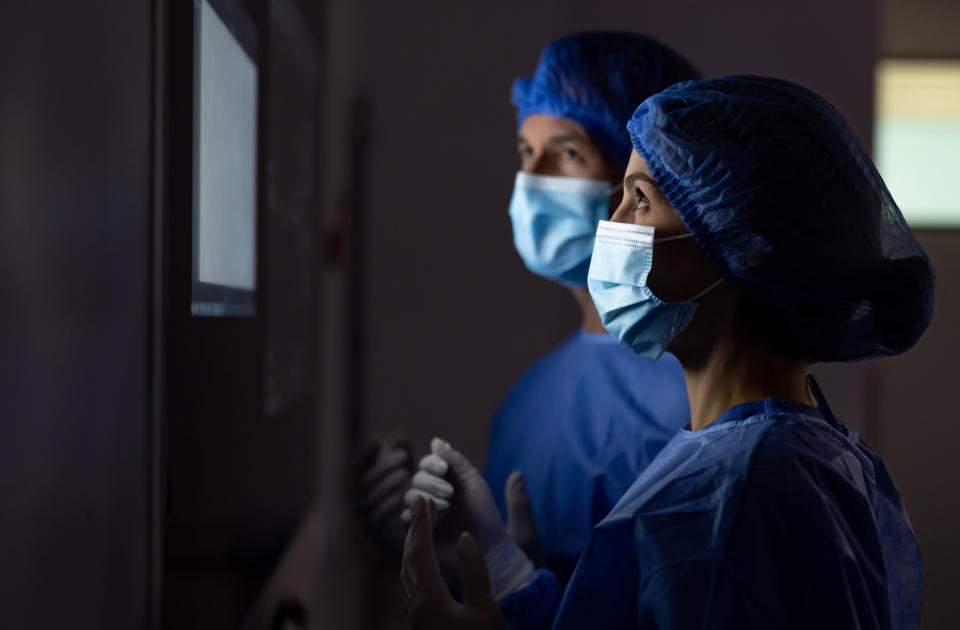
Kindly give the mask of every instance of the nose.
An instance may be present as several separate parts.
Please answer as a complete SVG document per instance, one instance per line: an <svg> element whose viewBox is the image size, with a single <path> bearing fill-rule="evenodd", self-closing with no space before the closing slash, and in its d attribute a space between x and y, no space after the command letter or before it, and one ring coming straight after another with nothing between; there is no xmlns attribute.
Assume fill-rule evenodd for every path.
<svg viewBox="0 0 960 630"><path fill-rule="evenodd" d="M547 154L544 152L537 152L525 161L521 168L523 172L536 175L556 175L555 169L551 168L551 164Z"/></svg>
<svg viewBox="0 0 960 630"><path fill-rule="evenodd" d="M633 217L631 213L632 210L631 205L631 199L629 199L627 195L624 195L621 201L612 214L609 220L613 222L630 223L634 223Z"/></svg>

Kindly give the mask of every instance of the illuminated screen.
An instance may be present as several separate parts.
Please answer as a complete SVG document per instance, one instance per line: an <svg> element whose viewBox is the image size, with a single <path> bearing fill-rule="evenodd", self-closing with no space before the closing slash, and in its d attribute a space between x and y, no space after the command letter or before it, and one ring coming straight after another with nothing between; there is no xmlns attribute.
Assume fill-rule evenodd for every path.
<svg viewBox="0 0 960 630"><path fill-rule="evenodd" d="M888 59L878 63L876 74L877 92L875 142L875 159L878 169L911 227L960 227L960 196L954 192L953 184L960 181L960 160L957 155L960 144L960 60L910 60Z"/></svg>
<svg viewBox="0 0 960 630"><path fill-rule="evenodd" d="M194 151L194 209L192 314L199 316L250 316L254 314L256 284L257 128L257 68L251 56L228 26L206 0L202 0L197 7L196 19Z"/></svg>

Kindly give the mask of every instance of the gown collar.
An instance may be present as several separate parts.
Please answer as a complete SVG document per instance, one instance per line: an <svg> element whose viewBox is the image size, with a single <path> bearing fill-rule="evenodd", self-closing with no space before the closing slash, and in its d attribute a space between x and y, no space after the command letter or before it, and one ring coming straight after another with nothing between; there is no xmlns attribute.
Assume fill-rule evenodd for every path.
<svg viewBox="0 0 960 630"><path fill-rule="evenodd" d="M833 417L825 415L821 409L797 402L783 400L775 398L768 398L761 400L744 403L733 406L723 413L715 420L699 431L691 431L688 424L684 429L685 434L694 435L717 429L724 425L756 417L777 414L805 415L823 420L828 420Z"/></svg>
<svg viewBox="0 0 960 630"><path fill-rule="evenodd" d="M597 333L588 332L579 327L574 336L575 339L588 343L601 344L619 344L619 341L607 332Z"/></svg>

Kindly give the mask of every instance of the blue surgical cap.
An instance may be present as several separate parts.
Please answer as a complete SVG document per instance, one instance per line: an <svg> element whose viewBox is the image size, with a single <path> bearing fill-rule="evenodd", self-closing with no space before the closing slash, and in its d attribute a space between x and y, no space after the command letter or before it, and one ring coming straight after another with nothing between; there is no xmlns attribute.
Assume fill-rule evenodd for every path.
<svg viewBox="0 0 960 630"><path fill-rule="evenodd" d="M532 78L518 78L513 82L511 103L518 108L517 119L518 129L528 115L541 114L572 119L581 125L599 145L625 167L632 151L629 138L623 131L623 127L638 104L651 95L677 82L701 78L691 64L670 48L652 39L637 34L621 32L591 32L566 36L547 44Z"/></svg>
<svg viewBox="0 0 960 630"><path fill-rule="evenodd" d="M735 76L678 83L640 104L627 126L633 144L705 256L729 281L767 308L792 338L792 345L813 361L853 360L896 354L909 349L926 329L933 311L934 273L926 255L913 237L899 209L867 153L839 112L815 92L787 81L755 76Z"/></svg>

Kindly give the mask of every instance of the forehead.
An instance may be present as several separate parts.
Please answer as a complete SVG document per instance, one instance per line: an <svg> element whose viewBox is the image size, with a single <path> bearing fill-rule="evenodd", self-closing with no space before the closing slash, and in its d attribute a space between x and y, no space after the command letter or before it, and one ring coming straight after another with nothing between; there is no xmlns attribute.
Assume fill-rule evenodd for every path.
<svg viewBox="0 0 960 630"><path fill-rule="evenodd" d="M518 132L520 138L532 143L545 142L555 137L568 136L573 136L592 143L590 136L580 124L570 118L537 114L531 114L525 118Z"/></svg>
<svg viewBox="0 0 960 630"><path fill-rule="evenodd" d="M646 162L642 156L634 149L631 153L627 167L627 173L643 173L649 175L651 174Z"/></svg>
<svg viewBox="0 0 960 630"><path fill-rule="evenodd" d="M632 179L646 181L660 189L660 184L650 171L650 167L640 154L634 149L630 154L630 160L627 164L627 169L623 174L623 181L628 183Z"/></svg>

